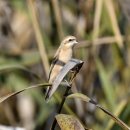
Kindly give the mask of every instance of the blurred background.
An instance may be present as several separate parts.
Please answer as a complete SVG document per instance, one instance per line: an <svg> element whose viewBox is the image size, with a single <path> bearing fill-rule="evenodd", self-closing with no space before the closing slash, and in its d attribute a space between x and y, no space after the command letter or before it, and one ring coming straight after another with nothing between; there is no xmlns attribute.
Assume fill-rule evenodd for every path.
<svg viewBox="0 0 130 130"><path fill-rule="evenodd" d="M129 101L130 93L130 30L130 0L70 0L68 3L68 0L0 0L0 97L24 88L34 84L46 82L50 64L53 58L53 56L61 41L66 35L75 35L80 43L80 45L75 48L74 54L75 58L79 59L84 61L84 65L77 76L73 85L72 92L80 92L92 98L121 119L127 124L130 125L130 105ZM20 94L1 104L0 105L0 126L18 126L26 129L27 130L48 130L54 118L55 113L62 98L64 88L60 87L56 93L56 98L52 98L48 103L45 102L43 92L42 94L42 89L36 89ZM76 99L74 100L67 100L61 113L72 114L76 114L83 124L89 128L99 130L120 130L120 127L113 122L110 118L101 111L96 109L93 105L88 104ZM28 68L32 72L37 74L42 80L37 79L29 73L19 69L21 65Z"/></svg>

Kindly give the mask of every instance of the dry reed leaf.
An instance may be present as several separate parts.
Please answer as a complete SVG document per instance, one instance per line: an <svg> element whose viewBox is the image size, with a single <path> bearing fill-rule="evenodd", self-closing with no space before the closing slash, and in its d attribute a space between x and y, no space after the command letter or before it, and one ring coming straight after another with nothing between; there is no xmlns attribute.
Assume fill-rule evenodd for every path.
<svg viewBox="0 0 130 130"><path fill-rule="evenodd" d="M64 66L61 70L59 74L57 76L53 83L51 89L52 87L52 89L49 94L49 98L54 94L60 84L63 79L67 74L69 71L77 67L78 67L78 71L79 71L83 64L83 61L75 59L71 59L68 63L64 65Z"/></svg>
<svg viewBox="0 0 130 130"><path fill-rule="evenodd" d="M80 122L75 116L62 114L58 114L56 117L56 119L61 129L62 130L85 130L83 126Z"/></svg>

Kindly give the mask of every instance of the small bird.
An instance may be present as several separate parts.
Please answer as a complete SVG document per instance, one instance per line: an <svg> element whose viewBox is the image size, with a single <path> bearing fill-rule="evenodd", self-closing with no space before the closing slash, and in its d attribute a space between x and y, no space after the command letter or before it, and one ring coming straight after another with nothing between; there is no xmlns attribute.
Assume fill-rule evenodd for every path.
<svg viewBox="0 0 130 130"><path fill-rule="evenodd" d="M49 83L53 84L53 83L60 71L67 62L72 58L73 50L74 46L79 42L76 41L76 37L72 36L69 36L65 37L63 41L61 43L55 55L51 65L50 70L48 81ZM54 92L53 91L54 88L49 86L46 91L45 98L45 100L47 100L51 97Z"/></svg>

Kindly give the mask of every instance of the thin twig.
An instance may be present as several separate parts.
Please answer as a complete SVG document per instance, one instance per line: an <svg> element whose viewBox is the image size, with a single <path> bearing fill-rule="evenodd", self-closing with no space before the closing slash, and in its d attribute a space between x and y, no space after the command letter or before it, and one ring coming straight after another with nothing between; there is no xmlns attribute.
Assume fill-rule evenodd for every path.
<svg viewBox="0 0 130 130"><path fill-rule="evenodd" d="M65 80L67 84L66 87L67 87L63 97L62 101L60 105L57 113L60 114L64 104L66 100L67 95L68 97L69 90L70 90L72 86L72 82L73 82L76 76L79 71L80 68L74 68L75 70L71 76L69 80L69 82L66 80ZM56 126L57 122L56 118L55 118L52 125L51 130L54 130Z"/></svg>
<svg viewBox="0 0 130 130"><path fill-rule="evenodd" d="M35 33L38 46L42 61L44 68L45 68L46 78L48 77L49 69L49 64L46 51L44 45L44 43L40 29L40 26L38 22L37 13L35 5L34 7L34 2L36 1L32 0L28 0L28 6L30 13L30 14L32 18L32 22L34 29Z"/></svg>
<svg viewBox="0 0 130 130"><path fill-rule="evenodd" d="M71 86L67 86L66 90L63 97L62 101L60 105L57 113L60 114L64 104L66 100L66 98L68 95L69 89L70 91ZM52 125L51 130L54 130L56 126L57 122L56 118L55 117Z"/></svg>
<svg viewBox="0 0 130 130"><path fill-rule="evenodd" d="M107 36L109 37L105 37L99 38L94 41L96 43L93 45L97 45L108 44L112 44L117 42L117 40L115 36ZM77 45L76 48L87 47L91 47L93 42L92 40L86 40L84 41L80 41L80 44ZM125 41L125 37L123 36L121 36L123 41ZM129 36L128 38L130 38Z"/></svg>

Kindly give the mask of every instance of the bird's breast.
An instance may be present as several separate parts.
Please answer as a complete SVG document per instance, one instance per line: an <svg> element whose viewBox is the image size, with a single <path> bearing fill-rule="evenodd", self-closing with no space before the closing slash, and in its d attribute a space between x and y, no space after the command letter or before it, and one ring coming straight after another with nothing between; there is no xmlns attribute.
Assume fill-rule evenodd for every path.
<svg viewBox="0 0 130 130"><path fill-rule="evenodd" d="M59 55L59 60L64 61L62 62L67 63L72 57L72 49L64 49L63 51L62 49Z"/></svg>

